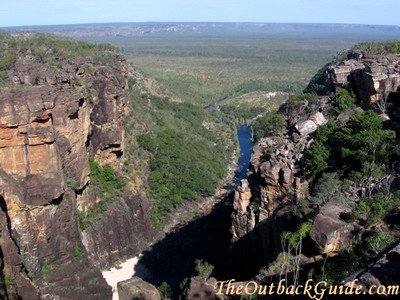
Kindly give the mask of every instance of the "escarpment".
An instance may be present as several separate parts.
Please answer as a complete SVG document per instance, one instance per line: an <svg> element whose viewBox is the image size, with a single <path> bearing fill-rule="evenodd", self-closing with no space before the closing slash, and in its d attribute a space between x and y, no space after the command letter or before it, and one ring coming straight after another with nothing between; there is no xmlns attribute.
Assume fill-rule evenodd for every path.
<svg viewBox="0 0 400 300"><path fill-rule="evenodd" d="M233 203L232 226L231 269L238 279L247 280L251 278L268 282L285 275L295 282L307 272L321 272L322 276L331 276L329 280L343 280L359 269L365 268L380 253L400 239L393 217L398 211L397 192L399 188L395 164L400 157L385 146L398 144L398 93L400 73L398 54L372 56L364 52L351 52L346 59L329 64L312 81L304 94L293 96L279 108L277 115L284 119L284 125L278 130L274 124L267 124L276 130L258 140L253 150L247 178L241 181L235 192ZM382 265L385 257L375 264L381 269L376 272L384 282ZM374 156L378 148L383 156ZM362 278L373 277L369 273ZM397 282L397 277L390 277ZM364 256L358 260L354 258Z"/></svg>
<svg viewBox="0 0 400 300"><path fill-rule="evenodd" d="M341 54L331 63L322 68L316 76L311 81L307 90L316 92L320 94L328 94L335 91L338 88L348 87L352 89L357 97L362 100L367 104L373 103L381 99L387 94L396 90L400 84L400 56L398 53L388 54L372 54L366 50L361 50L356 46L351 50Z"/></svg>
<svg viewBox="0 0 400 300"><path fill-rule="evenodd" d="M106 200L93 185L93 172L89 163L90 159L100 167L107 166L118 175L124 151L124 117L127 111L127 70L124 58L108 49L86 44L33 35L16 38L2 35L3 55L12 59L3 73L0 94L0 171L1 237L0 242L2 266L2 299L111 299L111 291L100 273L100 269L129 254L137 254L146 239L137 236L152 230L147 215L147 200L131 191L120 194L113 205L100 212L89 226L83 227L81 219L95 210L99 203Z"/></svg>

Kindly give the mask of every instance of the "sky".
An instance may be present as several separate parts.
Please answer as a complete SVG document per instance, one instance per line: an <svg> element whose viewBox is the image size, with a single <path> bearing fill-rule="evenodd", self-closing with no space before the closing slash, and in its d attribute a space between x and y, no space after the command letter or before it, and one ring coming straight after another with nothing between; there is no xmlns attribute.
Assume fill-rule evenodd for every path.
<svg viewBox="0 0 400 300"><path fill-rule="evenodd" d="M30 25L44 25L90 23L123 22L146 22L150 21L161 22L255 22L332 23L394 25L400 25L399 13L400 9L400 0L67 0L1 0L0 9L0 27Z"/></svg>

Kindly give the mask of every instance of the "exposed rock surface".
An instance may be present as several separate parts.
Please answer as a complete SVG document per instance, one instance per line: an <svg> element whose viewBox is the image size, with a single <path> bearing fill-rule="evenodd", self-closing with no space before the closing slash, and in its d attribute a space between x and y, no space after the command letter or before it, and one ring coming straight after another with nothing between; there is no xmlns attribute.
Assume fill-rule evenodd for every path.
<svg viewBox="0 0 400 300"><path fill-rule="evenodd" d="M324 87L324 92L328 93L333 91L338 87L342 87L350 85L359 99L363 100L367 103L372 103L380 99L384 93L396 91L400 84L400 55L380 56L371 56L364 52L349 52L346 59L341 59L328 65L323 73L321 78L316 82Z"/></svg>
<svg viewBox="0 0 400 300"><path fill-rule="evenodd" d="M315 217L311 231L310 236L320 248L321 253L325 254L338 251L340 246L342 245L349 246L353 237L360 229L356 223L348 223L341 220L341 214L350 212L352 209L346 206L329 202L321 208L319 214Z"/></svg>
<svg viewBox="0 0 400 300"><path fill-rule="evenodd" d="M151 284L144 281L138 277L133 277L133 278L118 283L118 295L120 300L161 300L160 294L156 288Z"/></svg>
<svg viewBox="0 0 400 300"><path fill-rule="evenodd" d="M352 53L347 59L333 62L325 67L324 72L309 85L324 91L321 96L296 98L282 105L278 111L286 120L286 131L260 139L254 147L247 178L242 180L235 192L233 201L232 228L231 267L244 279L254 276L260 269L270 262L278 263L282 252L281 234L285 231L295 231L299 222L312 221L311 232L305 241L308 253L297 254L303 264L309 264L320 260L324 257L337 255L340 245L350 245L353 238L361 233L365 228L355 222L346 222L340 218L351 210L346 205L329 203L320 208L318 204L308 201L311 181L310 176L303 169L304 156L314 139L318 127L326 123L329 118L333 118L344 125L354 114L364 112L361 107L345 110L338 115L336 99L325 94L333 92L339 87L352 89L358 98L363 100L366 108L371 108L372 103L385 97L387 93L397 90L400 85L400 55L394 55L383 57L368 57L363 53ZM302 205L302 200L312 207L313 214L305 221L303 213L296 210ZM352 194L362 194L363 190L353 190ZM391 119L385 114L385 120Z"/></svg>
<svg viewBox="0 0 400 300"><path fill-rule="evenodd" d="M127 70L124 58L112 53L112 63L59 56L57 60L39 61L28 51L24 53L17 53L15 65L7 72L10 87L0 89L1 104L0 112L0 243L2 270L6 284L5 299L93 299L111 299L111 291L102 276L98 267L104 267L129 254L133 255L139 252L147 239L137 235L152 231L148 215L147 199L133 193L126 193L120 203L107 211L96 226L81 233L76 210L88 211L100 200L90 189L90 171L88 159L91 154L100 165L109 164L118 172L124 148L124 133L123 120L126 112L127 94ZM53 55L53 49L42 48Z"/></svg>
<svg viewBox="0 0 400 300"><path fill-rule="evenodd" d="M358 283L364 287L364 291L368 291L369 288L374 285L378 286L385 285L386 287L400 285L400 276L399 272L400 266L400 243L383 255L379 260L363 271L357 275Z"/></svg>
<svg viewBox="0 0 400 300"><path fill-rule="evenodd" d="M302 172L299 163L303 157L305 148L306 150L312 141L312 133L320 126L326 123L325 115L330 107L327 98L320 98L318 107L326 107L321 111L315 109L290 119L287 131L279 135L263 138L254 146L247 179L243 179L235 192L234 201L234 211L232 215L232 238L233 246L231 251L233 268L241 269L243 274L247 272L251 274L251 266L261 266L267 258L271 258L277 255L281 250L280 235L283 231L288 230L294 225L290 215L290 205L308 196L308 180ZM305 111L307 111L307 104L305 104Z"/></svg>
<svg viewBox="0 0 400 300"><path fill-rule="evenodd" d="M217 294L217 281L214 277L206 281L200 277L194 277L190 279L190 284L187 290L186 290L184 299L189 300L219 300L224 298Z"/></svg>

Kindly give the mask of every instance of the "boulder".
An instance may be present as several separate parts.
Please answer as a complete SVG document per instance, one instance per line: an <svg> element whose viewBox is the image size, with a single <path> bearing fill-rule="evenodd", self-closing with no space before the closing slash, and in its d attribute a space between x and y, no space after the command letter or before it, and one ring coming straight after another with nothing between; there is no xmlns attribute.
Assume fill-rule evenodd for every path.
<svg viewBox="0 0 400 300"><path fill-rule="evenodd" d="M321 208L320 212L315 219L310 234L311 239L318 245L321 253L325 253L338 252L340 245L349 245L355 235L360 229L356 223L347 223L340 219L342 213L347 213L351 210L349 207L331 202L329 202Z"/></svg>
<svg viewBox="0 0 400 300"><path fill-rule="evenodd" d="M146 282L138 277L133 277L133 278L120 282L119 282L117 286L119 299L122 300L161 300L161 297L156 287Z"/></svg>
<svg viewBox="0 0 400 300"><path fill-rule="evenodd" d="M205 281L203 278L199 277L193 277L195 278L191 278L190 285L188 289L186 290L184 299L189 300L218 300L223 299L223 297L216 294L217 290L216 292L217 280L214 278L210 278L209 280Z"/></svg>
<svg viewBox="0 0 400 300"><path fill-rule="evenodd" d="M318 127L326 123L327 121L323 114L321 112L317 112L312 115L311 115L309 119L305 121L297 123L295 126L296 130L298 131L301 136L306 136L316 131Z"/></svg>

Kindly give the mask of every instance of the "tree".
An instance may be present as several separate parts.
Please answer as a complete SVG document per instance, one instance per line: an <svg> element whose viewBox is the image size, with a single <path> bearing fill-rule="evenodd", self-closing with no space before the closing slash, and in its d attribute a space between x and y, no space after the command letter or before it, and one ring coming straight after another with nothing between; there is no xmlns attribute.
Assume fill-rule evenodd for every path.
<svg viewBox="0 0 400 300"><path fill-rule="evenodd" d="M300 274L300 262L302 250L303 240L309 233L311 230L312 224L308 222L301 224L296 232L290 232L286 231L281 234L281 242L282 248L284 252L285 262L286 265L284 269L286 270L285 275L287 283L287 275L292 267L294 284L295 286L298 282Z"/></svg>
<svg viewBox="0 0 400 300"><path fill-rule="evenodd" d="M258 140L263 137L267 136L276 135L280 133L283 129L285 125L285 122L284 117L276 113L272 113L270 112L263 116L264 117L259 118L254 122L253 127L254 136L255 140Z"/></svg>
<svg viewBox="0 0 400 300"><path fill-rule="evenodd" d="M355 108L356 106L356 100L355 95L351 92L347 91L347 90L342 88L338 88L334 96L334 100L335 112L338 114L349 109Z"/></svg>
<svg viewBox="0 0 400 300"><path fill-rule="evenodd" d="M389 97L387 93L382 93L384 94L381 94L376 102L376 106L382 114L387 114L387 110L388 102Z"/></svg>
<svg viewBox="0 0 400 300"><path fill-rule="evenodd" d="M214 266L200 259L197 259L195 262L195 269L197 273L198 276L202 277L205 281L208 280L212 273L214 269Z"/></svg>
<svg viewBox="0 0 400 300"><path fill-rule="evenodd" d="M311 198L311 202L320 206L330 201L340 201L345 198L342 191L341 182L337 173L324 173L317 183L314 188L313 196Z"/></svg>

